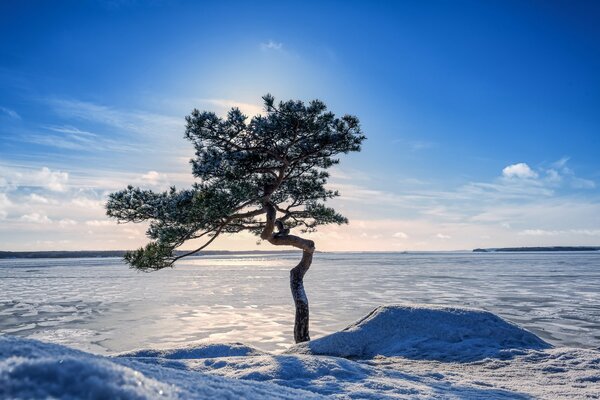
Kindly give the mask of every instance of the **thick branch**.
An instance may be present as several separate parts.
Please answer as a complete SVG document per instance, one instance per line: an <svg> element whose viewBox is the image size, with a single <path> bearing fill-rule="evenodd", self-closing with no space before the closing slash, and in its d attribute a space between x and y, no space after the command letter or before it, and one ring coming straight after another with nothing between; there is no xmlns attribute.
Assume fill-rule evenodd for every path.
<svg viewBox="0 0 600 400"><path fill-rule="evenodd" d="M273 232L275 228L276 214L276 209L274 205L269 203L265 205L267 219L265 227L261 234L261 239L266 240L273 245L282 246L290 246L295 247L309 253L313 254L315 249L314 242L311 240L306 239L293 235L285 235L279 236L274 234Z"/></svg>

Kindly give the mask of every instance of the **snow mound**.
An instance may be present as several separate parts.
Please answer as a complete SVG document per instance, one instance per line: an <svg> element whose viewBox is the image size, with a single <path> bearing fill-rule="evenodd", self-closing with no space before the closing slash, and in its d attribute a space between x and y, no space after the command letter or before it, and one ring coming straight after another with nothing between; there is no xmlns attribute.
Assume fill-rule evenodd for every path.
<svg viewBox="0 0 600 400"><path fill-rule="evenodd" d="M253 356L262 355L266 353L256 348L239 343L202 343L178 348L168 349L142 349L118 354L117 357L140 358L146 358L183 359L199 359L223 357L230 357Z"/></svg>
<svg viewBox="0 0 600 400"><path fill-rule="evenodd" d="M467 308L409 304L411 305L392 305L378 307L365 317L339 332L328 335L318 339L296 345L287 350L286 353L324 355L360 359L368 359L379 355L388 357L397 356L414 359L469 362L490 357L501 358L508 358L521 354L526 350L540 350L550 348L549 344L533 334L487 311Z"/></svg>
<svg viewBox="0 0 600 400"><path fill-rule="evenodd" d="M42 343L35 340L4 336L0 336L0 399L39 399L53 398L68 399L231 399L275 399L322 398L310 392L288 388L265 382L248 382L191 371L184 371L136 362L135 360L113 359L89 354L58 345Z"/></svg>

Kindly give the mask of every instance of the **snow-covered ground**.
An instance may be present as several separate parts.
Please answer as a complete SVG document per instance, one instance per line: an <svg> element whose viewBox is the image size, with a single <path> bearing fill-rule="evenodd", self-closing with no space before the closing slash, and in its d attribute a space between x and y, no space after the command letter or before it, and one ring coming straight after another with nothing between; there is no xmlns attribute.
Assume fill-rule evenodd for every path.
<svg viewBox="0 0 600 400"><path fill-rule="evenodd" d="M145 349L127 352L114 357L97 356L53 344L8 336L0 336L0 398L107 398L142 399L147 398L308 399L321 397L381 399L386 398L428 399L432 398L497 399L563 398L570 399L600 398L600 351L552 346L535 335L489 312L475 309L443 306L397 305L378 308L344 330L288 349L283 353L269 353L242 344L210 343L190 345L174 349Z"/></svg>

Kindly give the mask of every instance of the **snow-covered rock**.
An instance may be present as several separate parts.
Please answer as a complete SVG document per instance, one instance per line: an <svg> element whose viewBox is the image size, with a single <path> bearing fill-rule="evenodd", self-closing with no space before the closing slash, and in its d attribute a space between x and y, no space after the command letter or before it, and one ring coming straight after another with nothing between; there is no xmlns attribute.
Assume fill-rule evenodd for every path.
<svg viewBox="0 0 600 400"><path fill-rule="evenodd" d="M552 347L530 332L501 318L494 314L483 310L453 307L409 304L411 305L392 305L378 307L365 317L339 332L291 347L287 352L301 354L326 355L357 359L366 359L378 356L400 356L413 359L451 361L472 361L489 357L507 358L532 349L540 350Z"/></svg>

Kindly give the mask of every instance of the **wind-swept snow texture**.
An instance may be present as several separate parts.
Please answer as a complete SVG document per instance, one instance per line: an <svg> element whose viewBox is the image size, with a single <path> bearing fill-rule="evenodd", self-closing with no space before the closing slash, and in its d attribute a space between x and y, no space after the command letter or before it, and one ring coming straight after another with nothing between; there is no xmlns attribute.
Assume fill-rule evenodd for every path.
<svg viewBox="0 0 600 400"><path fill-rule="evenodd" d="M309 399L313 398L374 399L600 399L600 351L568 348L554 348L531 333L488 312L462 308L410 305L380 307L342 331L291 348L284 354L267 353L238 343L228 344L201 343L174 349L131 351L112 358L92 355L64 347L31 340L0 336L0 398L19 398L102 399L106 398L137 399L173 398L186 399Z"/></svg>
<svg viewBox="0 0 600 400"><path fill-rule="evenodd" d="M152 357L156 358L173 359L197 359L227 357L252 356L261 355L266 353L256 348L239 343L201 343L194 345L190 345L173 349L165 349L161 350L153 349L142 349L118 354L119 357L142 358Z"/></svg>
<svg viewBox="0 0 600 400"><path fill-rule="evenodd" d="M324 337L294 346L287 351L291 353L322 355L359 359L371 358L377 356L400 356L413 359L449 361L473 361L489 357L507 358L515 354L522 354L525 349L546 349L552 347L533 334L487 311L464 308L410 304L412 305L394 305L378 307L365 317L341 331Z"/></svg>
<svg viewBox="0 0 600 400"><path fill-rule="evenodd" d="M58 345L44 343L34 340L5 336L0 336L0 399L180 399L285 399L320 398L319 395L304 391L291 389L270 383L250 382L208 375L192 371L184 371L131 361L116 363L114 359L93 355Z"/></svg>

